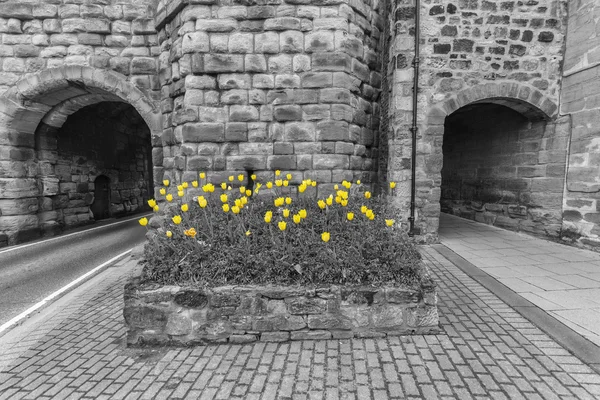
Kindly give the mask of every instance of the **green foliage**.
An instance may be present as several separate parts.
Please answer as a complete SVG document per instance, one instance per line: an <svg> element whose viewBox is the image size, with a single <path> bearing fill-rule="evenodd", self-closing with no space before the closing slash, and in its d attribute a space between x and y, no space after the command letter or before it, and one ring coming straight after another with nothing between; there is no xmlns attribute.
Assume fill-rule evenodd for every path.
<svg viewBox="0 0 600 400"><path fill-rule="evenodd" d="M159 221L151 231L145 250L143 280L165 284L193 284L205 286L240 284L296 284L307 285L330 284L416 285L422 278L420 255L398 223L388 226L384 217L397 214L384 199L377 197L366 199L360 185L354 184L349 191L342 190L348 198L347 206L343 206L331 198L331 205L321 209L314 198L307 193L295 195L290 205L274 206L274 200L280 197L284 187L260 191L252 196L238 214L231 212L235 197L242 199L237 189L223 191L217 187L213 193L204 193L197 189L186 190L184 197L161 205ZM229 213L222 210L221 193L228 193ZM307 212L297 225L292 217L302 209ZM364 205L376 215L371 221L360 209ZM204 196L208 205L202 209L198 203L198 195ZM182 217L181 224L175 224L172 219L176 214ZM270 223L265 222L265 215L270 210L273 216ZM323 232L328 232L330 236L328 243L323 240ZM188 204L188 212L181 212L181 204ZM285 230L281 230L279 224L282 220L286 222ZM353 221L346 218L349 212L354 213ZM284 209L290 209L289 217L284 217ZM166 232L171 231L173 236L167 237Z"/></svg>

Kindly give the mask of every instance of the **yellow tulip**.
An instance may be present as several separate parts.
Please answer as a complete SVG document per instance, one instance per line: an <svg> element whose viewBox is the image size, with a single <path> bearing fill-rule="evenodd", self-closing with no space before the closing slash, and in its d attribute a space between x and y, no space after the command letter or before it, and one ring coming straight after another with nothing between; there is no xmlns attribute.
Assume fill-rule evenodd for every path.
<svg viewBox="0 0 600 400"><path fill-rule="evenodd" d="M248 229L245 233L246 236L250 236L251 235L251 231L249 230Z"/></svg>
<svg viewBox="0 0 600 400"><path fill-rule="evenodd" d="M334 190L338 191L337 190L339 189L339 185L337 184L334 185Z"/></svg>
<svg viewBox="0 0 600 400"><path fill-rule="evenodd" d="M391 189L394 189L396 186L396 182L390 182L389 184Z"/></svg>
<svg viewBox="0 0 600 400"><path fill-rule="evenodd" d="M272 211L268 211L265 213L264 220L266 223L270 223L272 219Z"/></svg>
<svg viewBox="0 0 600 400"><path fill-rule="evenodd" d="M224 204L223 203L222 208L225 213L229 212L230 208L229 204Z"/></svg>
<svg viewBox="0 0 600 400"><path fill-rule="evenodd" d="M352 221L354 218L354 213L352 212L348 212L346 218L347 216L347 220L349 221Z"/></svg>
<svg viewBox="0 0 600 400"><path fill-rule="evenodd" d="M145 218L142 218L138 221L141 226L146 226L148 223L148 219L144 217Z"/></svg>
<svg viewBox="0 0 600 400"><path fill-rule="evenodd" d="M390 227L394 225L395 221L394 219L386 219L385 221L387 226Z"/></svg>
<svg viewBox="0 0 600 400"><path fill-rule="evenodd" d="M306 184L302 183L300 186L299 184L298 191L301 193L305 192L306 188L307 188Z"/></svg>
<svg viewBox="0 0 600 400"><path fill-rule="evenodd" d="M215 189L213 184L211 183L210 183L203 185L203 187L202 188L205 193L210 193L214 192Z"/></svg>
<svg viewBox="0 0 600 400"><path fill-rule="evenodd" d="M286 227L287 227L287 223L284 221L280 221L278 224L278 226L281 231L285 231Z"/></svg>
<svg viewBox="0 0 600 400"><path fill-rule="evenodd" d="M364 193L364 197L367 199L370 199L372 196L371 192L368 191Z"/></svg>
<svg viewBox="0 0 600 400"><path fill-rule="evenodd" d="M276 170L275 173L276 176L278 176L282 173L281 172L280 170Z"/></svg>
<svg viewBox="0 0 600 400"><path fill-rule="evenodd" d="M311 184L312 187L316 187L317 186L317 182L316 181L312 181Z"/></svg>
<svg viewBox="0 0 600 400"><path fill-rule="evenodd" d="M277 207L279 207L283 205L285 201L283 197L279 197L274 200L274 205Z"/></svg>
<svg viewBox="0 0 600 400"><path fill-rule="evenodd" d="M244 179L244 175L243 174L240 174L238 175L238 179L241 183Z"/></svg>
<svg viewBox="0 0 600 400"><path fill-rule="evenodd" d="M226 190L227 188L227 184L224 182L222 182L220 186L221 186L222 190Z"/></svg>
<svg viewBox="0 0 600 400"><path fill-rule="evenodd" d="M283 216L284 218L288 218L290 214L290 210L288 209L284 209L283 212Z"/></svg>
<svg viewBox="0 0 600 400"><path fill-rule="evenodd" d="M293 221L295 224L299 224L301 222L302 218L299 214L295 214L294 216L293 214Z"/></svg>
<svg viewBox="0 0 600 400"><path fill-rule="evenodd" d="M375 218L375 214L372 213L368 218L370 219L368 220L374 220Z"/></svg>
<svg viewBox="0 0 600 400"><path fill-rule="evenodd" d="M234 205L234 206L231 207L231 211L235 214L239 214L240 212L240 207Z"/></svg>
<svg viewBox="0 0 600 400"><path fill-rule="evenodd" d="M361 181L359 180L357 180L356 184L359 185L361 184Z"/></svg>
<svg viewBox="0 0 600 400"><path fill-rule="evenodd" d="M366 205L362 205L364 206L361 206L360 211L361 209L361 213L365 214L366 213L368 209Z"/></svg>
<svg viewBox="0 0 600 400"><path fill-rule="evenodd" d="M199 176L201 179L205 179L206 178L206 174L203 172L202 171L199 175Z"/></svg>
<svg viewBox="0 0 600 400"><path fill-rule="evenodd" d="M170 202L174 199L173 198L172 194L168 194L166 197L166 199L169 203Z"/></svg>
<svg viewBox="0 0 600 400"><path fill-rule="evenodd" d="M326 204L324 200L319 200L317 203L319 207L319 208L324 209L326 208Z"/></svg>
<svg viewBox="0 0 600 400"><path fill-rule="evenodd" d="M164 196L166 194L166 190L165 188L161 188L159 191L160 194Z"/></svg>
<svg viewBox="0 0 600 400"><path fill-rule="evenodd" d="M188 182L183 182L182 185L183 188L187 188L189 187Z"/></svg>
<svg viewBox="0 0 600 400"><path fill-rule="evenodd" d="M307 213L306 209L303 209L299 210L298 214L301 218L305 219L307 217Z"/></svg>
<svg viewBox="0 0 600 400"><path fill-rule="evenodd" d="M158 205L157 205L153 207L153 211L156 212L158 212L160 208L159 207Z"/></svg>
<svg viewBox="0 0 600 400"><path fill-rule="evenodd" d="M179 191L177 193L179 197L184 197L185 194L183 190Z"/></svg>
<svg viewBox="0 0 600 400"><path fill-rule="evenodd" d="M289 185L289 181L288 180L284 180L283 182L283 186L286 187L290 186Z"/></svg>
<svg viewBox="0 0 600 400"><path fill-rule="evenodd" d="M229 176L228 178L229 182L233 182L234 178L234 176Z"/></svg>
<svg viewBox="0 0 600 400"><path fill-rule="evenodd" d="M292 178L292 174L287 174L286 177L287 180L291 180Z"/></svg>
<svg viewBox="0 0 600 400"><path fill-rule="evenodd" d="M249 197L252 195L252 191L249 189L248 188L245 192L245 194L248 198Z"/></svg>
<svg viewBox="0 0 600 400"><path fill-rule="evenodd" d="M198 199L199 206L202 208L205 208L207 205L207 200L203 197L205 196L199 196Z"/></svg>
<svg viewBox="0 0 600 400"><path fill-rule="evenodd" d="M190 209L189 208L188 204L183 204L181 206L181 210L184 212L186 212Z"/></svg>
<svg viewBox="0 0 600 400"><path fill-rule="evenodd" d="M339 196L336 196L335 199L336 204L340 204L342 200L343 199Z"/></svg>
<svg viewBox="0 0 600 400"><path fill-rule="evenodd" d="M177 189L178 191L182 191L184 188L184 186L182 185L177 185Z"/></svg>
<svg viewBox="0 0 600 400"><path fill-rule="evenodd" d="M222 202L223 203L227 203L228 199L228 195L224 193L220 195L220 199Z"/></svg>
<svg viewBox="0 0 600 400"><path fill-rule="evenodd" d="M257 178L256 174L252 174L251 177L251 178L254 182Z"/></svg>
<svg viewBox="0 0 600 400"><path fill-rule="evenodd" d="M167 179L166 179L164 180L163 181L163 185L168 187L170 183L171 182Z"/></svg>
<svg viewBox="0 0 600 400"><path fill-rule="evenodd" d="M288 205L292 204L292 198L290 197L286 197L285 200L285 204Z"/></svg>
<svg viewBox="0 0 600 400"><path fill-rule="evenodd" d="M277 187L281 187L283 185L283 181L280 179L279 179L275 181L275 183Z"/></svg>
<svg viewBox="0 0 600 400"><path fill-rule="evenodd" d="M326 203L329 207L330 206L333 204L333 198L334 197L330 196L326 199Z"/></svg>
<svg viewBox="0 0 600 400"><path fill-rule="evenodd" d="M184 234L189 237L193 238L195 237L197 233L195 229L196 228L189 228L189 229L184 231Z"/></svg>
<svg viewBox="0 0 600 400"><path fill-rule="evenodd" d="M346 207L348 203L348 200L344 199L342 199L340 203L342 207Z"/></svg>
<svg viewBox="0 0 600 400"><path fill-rule="evenodd" d="M248 202L248 198L245 196L243 196L240 198L243 205L246 205Z"/></svg>
<svg viewBox="0 0 600 400"><path fill-rule="evenodd" d="M172 233L169 229L168 231L165 232L167 233L165 233L168 238L171 238L173 234Z"/></svg>
<svg viewBox="0 0 600 400"><path fill-rule="evenodd" d="M193 182L192 180L192 186L195 188L197 188L199 184L198 181L194 180Z"/></svg>
<svg viewBox="0 0 600 400"><path fill-rule="evenodd" d="M323 232L321 236L322 241L326 243L330 240L330 233L328 232Z"/></svg>
<svg viewBox="0 0 600 400"><path fill-rule="evenodd" d="M157 204L155 200L153 199L149 199L147 202L147 204L151 207L149 208L154 208Z"/></svg>
<svg viewBox="0 0 600 400"><path fill-rule="evenodd" d="M173 223L177 225L181 223L182 219L181 216L177 215L173 217L172 218Z"/></svg>

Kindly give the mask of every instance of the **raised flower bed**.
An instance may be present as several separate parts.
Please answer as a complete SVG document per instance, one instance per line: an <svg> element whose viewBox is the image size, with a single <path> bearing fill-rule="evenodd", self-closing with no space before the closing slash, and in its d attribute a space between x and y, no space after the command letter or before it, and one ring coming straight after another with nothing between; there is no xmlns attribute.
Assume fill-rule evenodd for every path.
<svg viewBox="0 0 600 400"><path fill-rule="evenodd" d="M179 185L175 191L167 180L161 192L165 202L148 202L158 214L149 225L145 218L139 222L150 229L142 261L143 273L126 286L124 315L128 330L128 345L157 344L186 345L219 342L275 341L364 337L381 337L389 335L438 333L439 329L435 286L421 262L419 254L398 223L388 217L397 213L383 198L374 196L358 182L320 187L308 178L296 186L289 185L293 175L281 176L277 170L274 179L262 185L255 175L234 177L216 186L207 182L206 175L200 174L201 180ZM321 196L329 189L332 195Z"/></svg>

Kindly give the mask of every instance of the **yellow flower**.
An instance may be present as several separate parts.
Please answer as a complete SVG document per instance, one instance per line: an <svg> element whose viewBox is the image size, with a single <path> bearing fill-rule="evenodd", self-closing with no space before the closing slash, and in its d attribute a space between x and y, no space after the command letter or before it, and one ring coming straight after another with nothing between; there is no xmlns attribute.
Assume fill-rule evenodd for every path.
<svg viewBox="0 0 600 400"><path fill-rule="evenodd" d="M336 191L339 189L339 185L337 184L336 185L335 183L334 188Z"/></svg>
<svg viewBox="0 0 600 400"><path fill-rule="evenodd" d="M396 186L396 182L390 182L389 185L391 189L394 189Z"/></svg>
<svg viewBox="0 0 600 400"><path fill-rule="evenodd" d="M284 218L288 218L290 214L290 210L286 208L286 209L283 210L283 216Z"/></svg>
<svg viewBox="0 0 600 400"><path fill-rule="evenodd" d="M181 223L182 219L181 216L177 215L173 217L172 218L173 223L177 225Z"/></svg>
<svg viewBox="0 0 600 400"><path fill-rule="evenodd" d="M361 209L361 213L365 214L366 213L368 209L366 205L362 205L364 206L361 206L360 211Z"/></svg>
<svg viewBox="0 0 600 400"><path fill-rule="evenodd" d="M234 206L231 207L231 211L235 214L239 214L240 212L240 207L234 205Z"/></svg>
<svg viewBox="0 0 600 400"><path fill-rule="evenodd" d="M273 183L269 181L269 182L266 183L267 188L270 189L273 187Z"/></svg>
<svg viewBox="0 0 600 400"><path fill-rule="evenodd" d="M284 180L283 182L283 186L286 187L288 187L289 183L289 182L288 180Z"/></svg>
<svg viewBox="0 0 600 400"><path fill-rule="evenodd" d="M249 189L248 188L245 192L245 195L249 197L252 195L252 191Z"/></svg>
<svg viewBox="0 0 600 400"><path fill-rule="evenodd" d="M229 182L233 182L234 178L234 176L229 176L228 178Z"/></svg>
<svg viewBox="0 0 600 400"><path fill-rule="evenodd" d="M186 236L194 238L195 237L197 233L195 229L196 228L189 228L189 229L184 231L184 233Z"/></svg>
<svg viewBox="0 0 600 400"><path fill-rule="evenodd" d="M372 196L371 192L368 191L364 193L364 197L367 199L370 199Z"/></svg>
<svg viewBox="0 0 600 400"><path fill-rule="evenodd" d="M250 236L251 235L251 231L249 230L248 229L245 233L246 236Z"/></svg>
<svg viewBox="0 0 600 400"><path fill-rule="evenodd" d="M319 200L317 203L319 207L319 208L324 209L326 208L326 204L324 200Z"/></svg>
<svg viewBox="0 0 600 400"><path fill-rule="evenodd" d="M160 192L160 194L164 196L166 194L166 190L165 188L161 188L159 192Z"/></svg>
<svg viewBox="0 0 600 400"><path fill-rule="evenodd" d="M367 210L365 214L366 216L369 220L373 220L375 217L375 215L372 210L368 209L370 210Z"/></svg>
<svg viewBox="0 0 600 400"><path fill-rule="evenodd" d="M285 204L289 205L292 204L292 198L290 197L286 197L285 200Z"/></svg>
<svg viewBox="0 0 600 400"><path fill-rule="evenodd" d="M361 184L361 181L359 180L357 180L356 184L359 185Z"/></svg>
<svg viewBox="0 0 600 400"><path fill-rule="evenodd" d="M348 212L346 218L347 216L347 220L349 221L352 221L354 218L354 213L352 212Z"/></svg>
<svg viewBox="0 0 600 400"><path fill-rule="evenodd" d="M302 218L299 214L295 214L294 216L293 214L293 221L295 224L299 224L301 222Z"/></svg>
<svg viewBox="0 0 600 400"><path fill-rule="evenodd" d="M193 182L192 180L192 186L195 188L197 188L199 184L198 181L194 180Z"/></svg>
<svg viewBox="0 0 600 400"><path fill-rule="evenodd" d="M211 183L210 183L203 185L203 187L202 188L205 193L210 193L214 192L215 189L213 184Z"/></svg>
<svg viewBox="0 0 600 400"><path fill-rule="evenodd" d="M287 181L288 180L291 180L292 178L292 174L289 174L289 172L286 176Z"/></svg>
<svg viewBox="0 0 600 400"><path fill-rule="evenodd" d="M199 176L201 179L205 179L206 178L206 174L203 172L202 171L199 175Z"/></svg>
<svg viewBox="0 0 600 400"><path fill-rule="evenodd" d="M163 185L168 187L170 183L171 182L167 179L166 179L164 180L163 181Z"/></svg>
<svg viewBox="0 0 600 400"><path fill-rule="evenodd" d="M168 194L166 197L166 199L169 203L170 202L174 199L173 198L172 194Z"/></svg>
<svg viewBox="0 0 600 400"><path fill-rule="evenodd" d="M328 232L323 232L321 236L322 242L323 240L326 244L330 239L330 233Z"/></svg>
<svg viewBox="0 0 600 400"><path fill-rule="evenodd" d="M178 191L177 193L179 197L183 197L185 194L183 190Z"/></svg>
<svg viewBox="0 0 600 400"><path fill-rule="evenodd" d="M229 185L227 188L228 191L231 191L232 189L231 185L230 187Z"/></svg>
<svg viewBox="0 0 600 400"><path fill-rule="evenodd" d="M227 188L227 184L224 182L222 182L221 185L220 184L222 190L226 190Z"/></svg>
<svg viewBox="0 0 600 400"><path fill-rule="evenodd" d="M333 196L329 196L326 200L326 204L329 206L331 206L333 203Z"/></svg>
<svg viewBox="0 0 600 400"><path fill-rule="evenodd" d="M342 199L340 203L343 206L341 207L346 207L348 203L348 200L344 199Z"/></svg>
<svg viewBox="0 0 600 400"><path fill-rule="evenodd" d="M375 218L375 214L371 214L368 218L370 219L368 220L374 220Z"/></svg>
<svg viewBox="0 0 600 400"><path fill-rule="evenodd" d="M305 219L307 217L307 213L306 209L303 209L299 210L298 214L301 218Z"/></svg>
<svg viewBox="0 0 600 400"><path fill-rule="evenodd" d="M251 177L251 178L254 182L257 178L256 174L252 174Z"/></svg>
<svg viewBox="0 0 600 400"><path fill-rule="evenodd" d="M181 210L184 212L186 212L190 209L189 208L188 204L183 204L181 206Z"/></svg>
<svg viewBox="0 0 600 400"><path fill-rule="evenodd" d="M281 231L285 231L286 227L287 227L287 223L284 221L280 221L278 224L278 226Z"/></svg>
<svg viewBox="0 0 600 400"><path fill-rule="evenodd" d="M344 199L348 199L348 192L346 191L340 190L336 193L340 198Z"/></svg>
<svg viewBox="0 0 600 400"><path fill-rule="evenodd" d="M182 185L183 188L188 188L189 186L188 182L183 182Z"/></svg>
<svg viewBox="0 0 600 400"><path fill-rule="evenodd" d="M390 227L394 225L395 221L394 219L386 219L385 221L387 226Z"/></svg>
<svg viewBox="0 0 600 400"><path fill-rule="evenodd" d="M281 172L280 170L276 170L275 173L276 176L278 176L282 173Z"/></svg>
<svg viewBox="0 0 600 400"><path fill-rule="evenodd" d="M274 200L274 205L277 207L279 207L283 205L285 201L283 197L279 197Z"/></svg>
<svg viewBox="0 0 600 400"><path fill-rule="evenodd" d="M223 203L227 203L228 199L228 195L224 193L220 195L220 199L222 202Z"/></svg>
<svg viewBox="0 0 600 400"><path fill-rule="evenodd" d="M153 207L153 211L156 212L158 212L160 208L159 207L158 205L157 205Z"/></svg>
<svg viewBox="0 0 600 400"><path fill-rule="evenodd" d="M264 220L266 223L270 223L272 219L272 211L268 211L265 213Z"/></svg>
<svg viewBox="0 0 600 400"><path fill-rule="evenodd" d="M301 194L302 193L305 191L307 187L305 183L301 183L303 184L299 185L298 190Z"/></svg>
<svg viewBox="0 0 600 400"><path fill-rule="evenodd" d="M153 208L157 205L156 201L153 199L149 199L147 202L150 207Z"/></svg>
<svg viewBox="0 0 600 400"><path fill-rule="evenodd" d="M223 203L222 208L225 213L229 212L230 208L229 204L224 204Z"/></svg>
<svg viewBox="0 0 600 400"><path fill-rule="evenodd" d="M199 196L198 199L199 206L202 208L205 208L207 205L207 200L203 197L205 196Z"/></svg>
<svg viewBox="0 0 600 400"><path fill-rule="evenodd" d="M336 204L340 204L342 200L343 199L339 196L336 196L335 199Z"/></svg>
<svg viewBox="0 0 600 400"><path fill-rule="evenodd" d="M317 182L316 181L312 181L311 184L312 187L316 187L317 186Z"/></svg>
<svg viewBox="0 0 600 400"><path fill-rule="evenodd" d="M240 174L238 175L238 179L241 183L244 179L244 175L243 174Z"/></svg>
<svg viewBox="0 0 600 400"><path fill-rule="evenodd" d="M246 189L245 186L240 186L239 190L241 194L244 194Z"/></svg>
<svg viewBox="0 0 600 400"><path fill-rule="evenodd" d="M240 198L243 205L246 205L248 202L248 198L245 196L243 196Z"/></svg>
<svg viewBox="0 0 600 400"><path fill-rule="evenodd" d="M283 181L280 179L279 179L275 181L275 183L277 187L281 187L283 185Z"/></svg>
<svg viewBox="0 0 600 400"><path fill-rule="evenodd" d="M177 189L178 191L182 191L184 188L184 186L182 185L177 185Z"/></svg>
<svg viewBox="0 0 600 400"><path fill-rule="evenodd" d="M144 217L145 218L142 218L138 221L141 226L146 226L148 223L148 219Z"/></svg>
<svg viewBox="0 0 600 400"><path fill-rule="evenodd" d="M165 232L167 233L165 233L168 238L171 238L173 234L172 233L169 229L168 231Z"/></svg>

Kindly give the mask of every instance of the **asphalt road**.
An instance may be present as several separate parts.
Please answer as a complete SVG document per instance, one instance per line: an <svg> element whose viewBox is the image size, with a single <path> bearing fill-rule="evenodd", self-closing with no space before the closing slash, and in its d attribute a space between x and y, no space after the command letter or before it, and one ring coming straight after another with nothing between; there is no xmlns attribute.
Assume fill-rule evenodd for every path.
<svg viewBox="0 0 600 400"><path fill-rule="evenodd" d="M68 232L60 237L28 244L21 248L0 248L0 326L57 290L99 265L143 242L146 230L137 221L140 216L132 220L105 222L100 226L92 226L74 234Z"/></svg>

